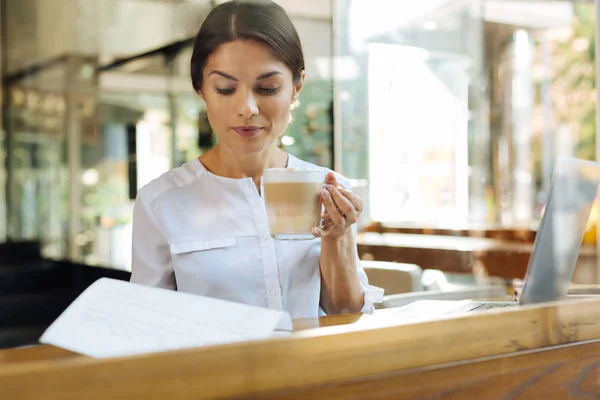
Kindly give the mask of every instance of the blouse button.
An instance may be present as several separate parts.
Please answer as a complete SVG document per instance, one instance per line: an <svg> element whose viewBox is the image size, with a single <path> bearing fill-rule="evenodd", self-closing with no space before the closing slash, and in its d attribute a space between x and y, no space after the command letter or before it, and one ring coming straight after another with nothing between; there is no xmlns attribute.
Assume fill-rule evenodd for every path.
<svg viewBox="0 0 600 400"><path fill-rule="evenodd" d="M272 289L270 292L273 297L278 296L279 294L279 289Z"/></svg>
<svg viewBox="0 0 600 400"><path fill-rule="evenodd" d="M263 235L263 239L266 241L270 239L270 234L268 233L264 233Z"/></svg>

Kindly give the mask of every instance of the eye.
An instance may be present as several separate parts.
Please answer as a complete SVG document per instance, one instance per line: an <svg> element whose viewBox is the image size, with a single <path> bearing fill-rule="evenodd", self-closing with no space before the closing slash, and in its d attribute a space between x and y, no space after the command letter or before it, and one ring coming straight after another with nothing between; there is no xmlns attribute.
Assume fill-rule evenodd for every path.
<svg viewBox="0 0 600 400"><path fill-rule="evenodd" d="M267 95L273 95L277 93L280 89L279 87L273 88L260 88L259 86L258 91L261 93Z"/></svg>
<svg viewBox="0 0 600 400"><path fill-rule="evenodd" d="M216 88L216 93L226 96L231 95L235 92L235 89L233 88L227 88L223 89L219 88Z"/></svg>

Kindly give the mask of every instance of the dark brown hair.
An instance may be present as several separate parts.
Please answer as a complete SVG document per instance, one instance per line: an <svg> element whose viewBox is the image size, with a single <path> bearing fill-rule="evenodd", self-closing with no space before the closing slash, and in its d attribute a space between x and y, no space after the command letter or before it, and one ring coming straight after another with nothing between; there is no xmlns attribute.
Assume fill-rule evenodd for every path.
<svg viewBox="0 0 600 400"><path fill-rule="evenodd" d="M201 91L203 80L203 71L209 56L222 44L239 39L254 40L267 46L292 72L294 82L298 83L305 68L304 57L300 40L297 32L289 17L282 7L269 0L258 1L229 1L214 8L209 14L203 23L195 39L191 61L191 76L192 84L196 92Z"/></svg>

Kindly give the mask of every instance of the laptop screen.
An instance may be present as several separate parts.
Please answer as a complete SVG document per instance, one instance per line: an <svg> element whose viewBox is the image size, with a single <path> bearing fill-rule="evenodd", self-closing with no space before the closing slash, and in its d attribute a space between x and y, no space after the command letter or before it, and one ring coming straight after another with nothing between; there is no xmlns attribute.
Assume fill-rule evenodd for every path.
<svg viewBox="0 0 600 400"><path fill-rule="evenodd" d="M541 222L538 228L520 299L520 304L527 304L563 300L567 295L591 211L600 183L600 163L563 157L556 159L551 184Z"/></svg>

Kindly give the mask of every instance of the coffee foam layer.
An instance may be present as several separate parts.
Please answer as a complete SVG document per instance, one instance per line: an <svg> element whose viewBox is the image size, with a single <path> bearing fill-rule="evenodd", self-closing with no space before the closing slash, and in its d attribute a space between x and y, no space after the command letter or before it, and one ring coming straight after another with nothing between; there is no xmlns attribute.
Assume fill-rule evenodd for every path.
<svg viewBox="0 0 600 400"><path fill-rule="evenodd" d="M322 182L324 179L324 174L323 170L303 168L276 168L265 170L263 177L264 183L291 183L295 182L304 183L309 183Z"/></svg>

